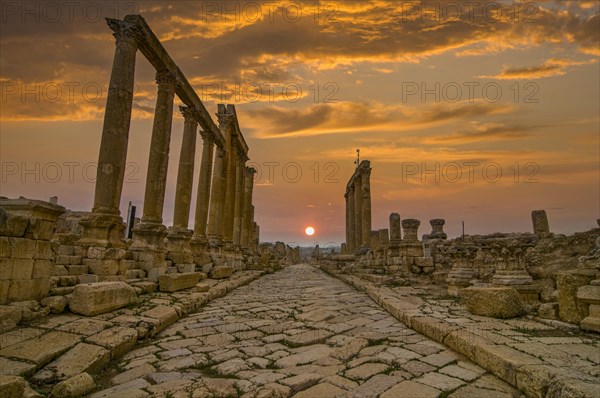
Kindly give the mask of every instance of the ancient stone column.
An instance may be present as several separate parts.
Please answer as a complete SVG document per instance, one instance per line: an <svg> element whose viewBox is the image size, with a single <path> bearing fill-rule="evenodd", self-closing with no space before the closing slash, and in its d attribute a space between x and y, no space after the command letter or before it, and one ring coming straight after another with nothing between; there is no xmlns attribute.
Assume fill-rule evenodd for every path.
<svg viewBox="0 0 600 398"><path fill-rule="evenodd" d="M443 227L445 224L445 220L443 219L433 219L429 221L432 228L432 232L429 234L428 239L447 239L447 234L444 232Z"/></svg>
<svg viewBox="0 0 600 398"><path fill-rule="evenodd" d="M409 257L423 257L424 253L423 245L418 239L418 228L420 224L420 221L415 219L406 219L402 221L402 225L404 238L400 245L400 254Z"/></svg>
<svg viewBox="0 0 600 398"><path fill-rule="evenodd" d="M355 215L355 202L354 185L349 185L347 192L347 197L348 219L347 229L348 235L347 246L347 250L349 254L353 254L356 249Z"/></svg>
<svg viewBox="0 0 600 398"><path fill-rule="evenodd" d="M348 195L348 191L347 188L345 194L344 192L345 204L345 244L349 244L350 239L349 220L349 206ZM346 245L344 244L343 246L345 250ZM345 253L345 251L342 252Z"/></svg>
<svg viewBox="0 0 600 398"><path fill-rule="evenodd" d="M206 132L202 132L203 146L201 165L198 181L196 204L194 223L194 235L195 239L202 240L206 239L209 205L211 190L211 183L210 179L213 166L214 143L210 135Z"/></svg>
<svg viewBox="0 0 600 398"><path fill-rule="evenodd" d="M259 249L260 235L260 226L255 222L253 222L253 234L252 241L253 249L255 253L258 253Z"/></svg>
<svg viewBox="0 0 600 398"><path fill-rule="evenodd" d="M413 242L418 241L418 228L420 225L420 221L415 219L406 219L402 221L402 225L404 237L404 241Z"/></svg>
<svg viewBox="0 0 600 398"><path fill-rule="evenodd" d="M135 64L137 48L136 38L138 33L136 26L126 22L112 19L108 19L108 26L113 30L116 41L116 45L108 92L100 147L98 159L97 175L92 213L81 220L83 228L82 240L91 244L110 245L122 245L124 227L119 208L126 165L126 160L133 99Z"/></svg>
<svg viewBox="0 0 600 398"><path fill-rule="evenodd" d="M391 213L389 217L390 239L390 245L396 246L400 243L401 239L401 221L399 213Z"/></svg>
<svg viewBox="0 0 600 398"><path fill-rule="evenodd" d="M224 176L226 164L226 154L224 148L217 148L217 152L215 158L215 164L214 166L210 202L210 207L207 233L213 245L219 245L222 240L222 214L225 190L223 175Z"/></svg>
<svg viewBox="0 0 600 398"><path fill-rule="evenodd" d="M241 245L242 223L243 219L244 191L244 186L246 178L245 164L247 160L247 158L244 153L239 152L237 157L236 174L236 182L234 204L234 219L233 240L234 246L239 248Z"/></svg>
<svg viewBox="0 0 600 398"><path fill-rule="evenodd" d="M179 165L175 198L173 227L176 229L182 229L187 230L189 221L189 215L191 200L193 181L197 129L198 125L193 115L193 111L189 107L181 106L180 110L184 118L184 128L182 144L180 154Z"/></svg>
<svg viewBox="0 0 600 398"><path fill-rule="evenodd" d="M361 173L362 202L362 247L371 247L371 205L370 182L370 175L372 169L368 168Z"/></svg>
<svg viewBox="0 0 600 398"><path fill-rule="evenodd" d="M149 156L148 169L146 180L143 213L140 224L133 229L133 236L136 243L134 248L150 247L161 249L163 245L163 240L166 234L166 227L162 224L162 220L169 154L172 120L174 94L176 85L176 73L168 71L159 71L156 75L156 80L158 84L158 90Z"/></svg>
<svg viewBox="0 0 600 398"><path fill-rule="evenodd" d="M545 210L536 210L531 212L534 234L540 237L547 237L550 233L549 225L547 215Z"/></svg>
<svg viewBox="0 0 600 398"><path fill-rule="evenodd" d="M137 31L135 26L127 22L109 19L108 24L113 31L116 39L116 45L107 98L98 163L93 212L96 213L120 215L119 209L125 170L133 99L135 66L137 47L136 39Z"/></svg>
<svg viewBox="0 0 600 398"><path fill-rule="evenodd" d="M245 167L244 197L243 204L244 209L243 211L242 218L241 247L248 249L250 246L250 240L253 217L253 209L252 200L255 169L250 167Z"/></svg>
<svg viewBox="0 0 600 398"><path fill-rule="evenodd" d="M390 245L389 244L389 230L387 229L380 229L378 230L378 234L379 240L381 245L386 246Z"/></svg>
<svg viewBox="0 0 600 398"><path fill-rule="evenodd" d="M357 176L354 181L354 210L355 246L356 250L360 249L363 245L363 229L362 225L363 217L362 207L363 199L362 185L361 178Z"/></svg>
<svg viewBox="0 0 600 398"><path fill-rule="evenodd" d="M173 226L168 229L167 242L167 259L182 270L186 267L193 270L193 260L191 252L190 242L192 235L192 231L188 229L194 169L195 151L196 144L197 124L194 118L193 109L183 106L179 108L184 117L184 130L179 162L175 201Z"/></svg>
<svg viewBox="0 0 600 398"><path fill-rule="evenodd" d="M175 73L168 71L159 71L156 75L156 80L158 84L158 91L151 142L145 191L142 224L162 224L162 216L164 201L169 154L174 96L176 81L176 77Z"/></svg>
<svg viewBox="0 0 600 398"><path fill-rule="evenodd" d="M229 130L226 141L227 143L227 163L225 177L225 189L224 202L222 210L223 234L223 241L230 246L233 241L233 227L234 221L235 203L237 164L237 138L230 121L227 125L227 130ZM233 118L233 115L227 114L228 118Z"/></svg>

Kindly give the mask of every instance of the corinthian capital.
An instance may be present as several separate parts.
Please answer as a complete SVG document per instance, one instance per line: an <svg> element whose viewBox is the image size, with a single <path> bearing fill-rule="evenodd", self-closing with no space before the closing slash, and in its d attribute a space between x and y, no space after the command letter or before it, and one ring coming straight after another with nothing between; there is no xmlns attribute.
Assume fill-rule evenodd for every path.
<svg viewBox="0 0 600 398"><path fill-rule="evenodd" d="M139 36L139 31L136 25L132 24L128 22L115 19L106 18L107 24L111 30L113 30L113 35L116 39L117 43L122 42L129 42L136 43Z"/></svg>
<svg viewBox="0 0 600 398"><path fill-rule="evenodd" d="M177 75L176 72L167 70L161 70L156 73L156 81L159 87L159 89L163 88L172 91L174 91L177 79Z"/></svg>

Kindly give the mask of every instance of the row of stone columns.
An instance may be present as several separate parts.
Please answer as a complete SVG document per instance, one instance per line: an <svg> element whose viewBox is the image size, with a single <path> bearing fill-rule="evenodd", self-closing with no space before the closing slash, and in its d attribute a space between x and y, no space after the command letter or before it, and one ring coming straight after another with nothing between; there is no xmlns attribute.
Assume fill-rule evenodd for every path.
<svg viewBox="0 0 600 398"><path fill-rule="evenodd" d="M164 239L168 232L169 239L189 247L190 238L199 243L213 242L219 248L222 242L250 249L256 228L253 218L252 194L254 169L246 168L247 148L237 126L234 106L218 105L219 128L225 140L224 144L220 141L215 155L215 137L211 131L202 131L203 146L202 157L198 179L197 198L193 232L188 229L193 184L196 137L201 113L199 108L184 106L180 107L184 120L184 130L178 170L173 225L169 230L163 225L163 213L169 157L174 98L178 87L178 70L159 70L156 75L157 87L157 98L150 147L142 217L140 222L133 230L133 250L164 250ZM99 158L94 203L91 215L84 222L84 238L102 246L121 245L123 224L119 209L125 170L129 131L132 111L135 63L140 35L137 27L125 21L108 20L109 26L114 32L116 47L108 94Z"/></svg>
<svg viewBox="0 0 600 398"><path fill-rule="evenodd" d="M348 183L345 195L346 203L346 245L348 253L352 253L363 248L367 248L371 247L371 205L370 182L371 167L369 160L363 160L359 165L350 179Z"/></svg>

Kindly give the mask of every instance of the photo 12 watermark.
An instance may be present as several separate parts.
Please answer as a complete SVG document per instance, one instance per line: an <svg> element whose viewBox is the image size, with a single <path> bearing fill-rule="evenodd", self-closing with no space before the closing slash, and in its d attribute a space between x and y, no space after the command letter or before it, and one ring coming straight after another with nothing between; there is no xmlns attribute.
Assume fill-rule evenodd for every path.
<svg viewBox="0 0 600 398"><path fill-rule="evenodd" d="M522 163L516 162L506 165L495 162L463 161L465 162L446 162L448 163L434 162L430 163L424 162L419 163L415 162L403 162L400 166L401 183L415 182L426 183L448 183L452 184L461 183L475 183L479 182L492 183L497 183L508 181L515 183L536 184L539 182L538 176L540 169L539 165L534 162L528 162Z"/></svg>

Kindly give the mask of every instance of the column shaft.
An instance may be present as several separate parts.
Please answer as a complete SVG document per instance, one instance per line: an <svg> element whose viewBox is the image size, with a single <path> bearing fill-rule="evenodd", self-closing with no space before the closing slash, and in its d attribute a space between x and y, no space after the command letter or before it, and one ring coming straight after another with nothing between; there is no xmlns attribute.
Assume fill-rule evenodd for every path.
<svg viewBox="0 0 600 398"><path fill-rule="evenodd" d="M354 252L356 248L355 223L355 202L354 187L355 186L351 185L348 190L348 195L347 199L348 205L348 235L347 250L350 254Z"/></svg>
<svg viewBox="0 0 600 398"><path fill-rule="evenodd" d="M211 191L209 217L207 234L218 240L222 239L222 213L225 189L223 175L225 174L226 162L226 157L225 150L221 148L217 148L217 152L215 158Z"/></svg>
<svg viewBox="0 0 600 398"><path fill-rule="evenodd" d="M363 200L362 205L362 247L371 247L371 205L370 182L370 168L361 174L362 187L361 188Z"/></svg>
<svg viewBox="0 0 600 398"><path fill-rule="evenodd" d="M361 178L357 176L354 181L354 222L355 250L360 249L363 245L362 239L363 235L362 228L362 218L363 220L362 207L363 200L362 183Z"/></svg>
<svg viewBox="0 0 600 398"><path fill-rule="evenodd" d="M107 98L98 162L93 211L95 213L100 213L120 215L119 209L125 170L133 99L135 66L137 47L135 38L136 31L134 26L122 21L108 20L109 27L115 32L116 45Z"/></svg>
<svg viewBox="0 0 600 398"><path fill-rule="evenodd" d="M241 244L242 223L243 217L244 192L245 176L245 155L242 153L238 153L236 172L236 186L234 204L234 219L233 240L234 246L240 246Z"/></svg>
<svg viewBox="0 0 600 398"><path fill-rule="evenodd" d="M189 222L189 214L191 202L194 169L197 129L197 123L194 119L191 110L186 107L179 107L184 117L184 128L182 144L180 154L177 182L174 211L174 217L173 226L176 228L187 229Z"/></svg>
<svg viewBox="0 0 600 398"><path fill-rule="evenodd" d="M244 198L244 207L242 217L241 246L247 249L250 248L250 240L253 217L253 207L252 203L253 187L255 169L247 167L245 169Z"/></svg>
<svg viewBox="0 0 600 398"><path fill-rule="evenodd" d="M229 154L227 164L225 198L225 204L223 208L223 214L224 228L223 237L226 242L233 242L234 219L235 207L236 185L237 163L237 152L236 145L237 135L232 134L230 137Z"/></svg>
<svg viewBox="0 0 600 398"><path fill-rule="evenodd" d="M164 201L169 154L172 119L174 94L176 81L174 73L167 71L158 71L156 77L158 87L158 91L150 149L145 191L143 213L141 222L144 224L162 224L162 216Z"/></svg>
<svg viewBox="0 0 600 398"><path fill-rule="evenodd" d="M212 171L213 163L214 143L207 133L203 133L203 148L201 166L198 181L196 207L194 225L194 235L198 237L205 237L207 232L207 226L209 206L211 191L211 183L210 179Z"/></svg>

